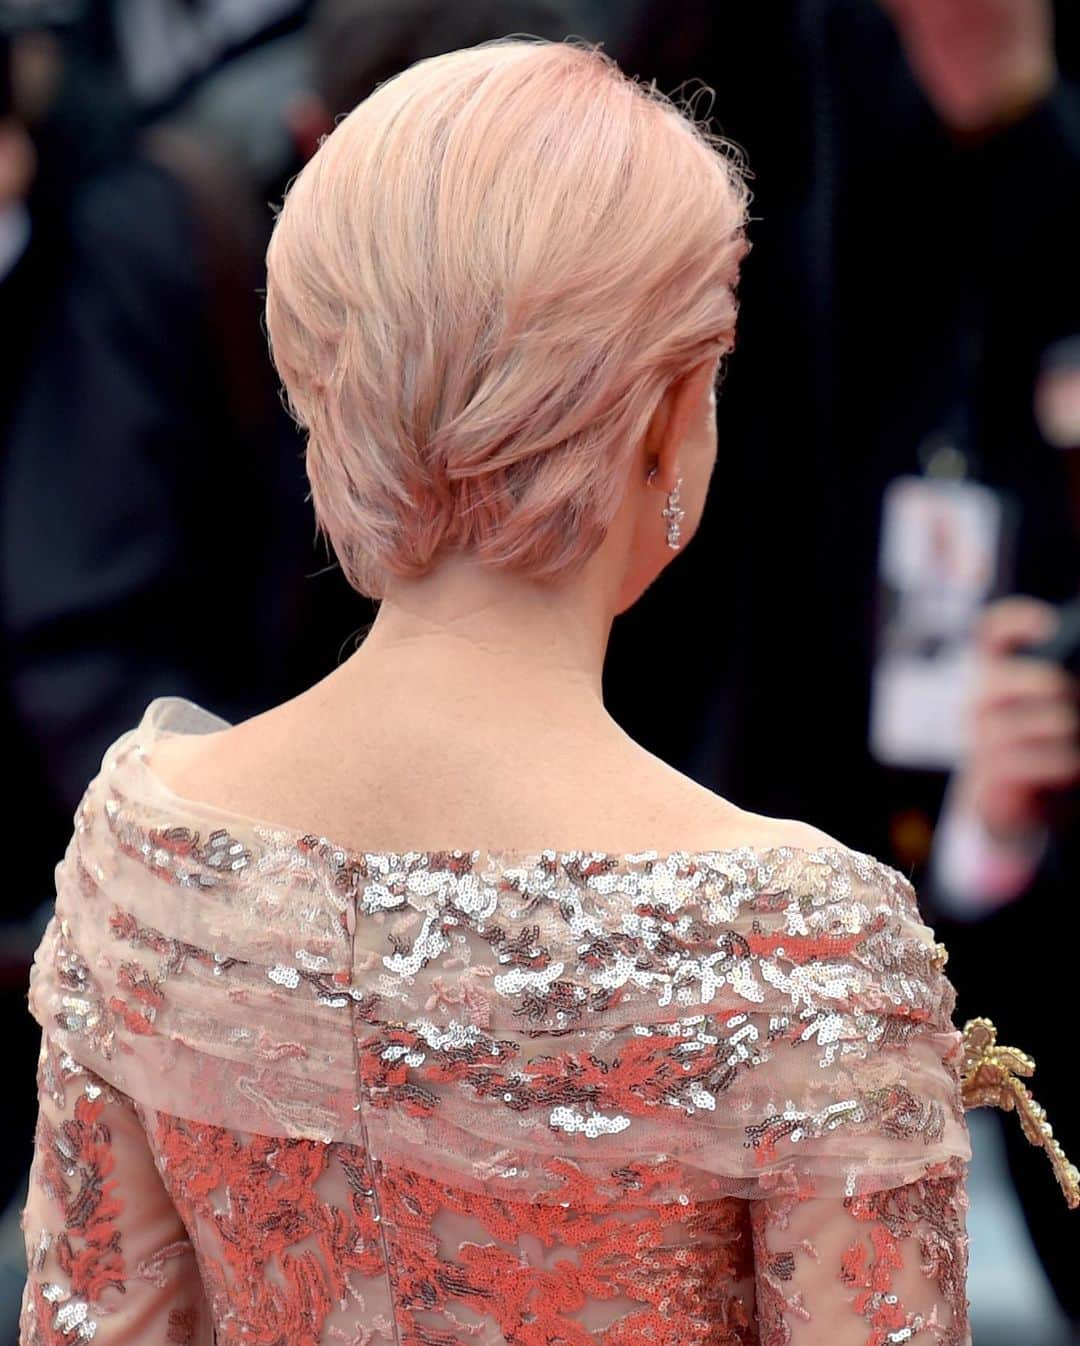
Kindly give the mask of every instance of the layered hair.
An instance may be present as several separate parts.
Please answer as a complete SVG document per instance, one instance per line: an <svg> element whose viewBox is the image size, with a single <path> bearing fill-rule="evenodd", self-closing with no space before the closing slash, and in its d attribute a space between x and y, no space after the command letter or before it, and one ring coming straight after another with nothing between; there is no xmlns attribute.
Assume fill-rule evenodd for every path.
<svg viewBox="0 0 1080 1346"><path fill-rule="evenodd" d="M421 577L445 550L465 551L488 567L513 569L540 580L556 580L579 569L600 544L620 505L631 460L667 387L703 361L722 356L734 345L738 269L746 250L747 178L740 151L662 93L626 76L609 56L589 44L514 37L422 60L382 84L339 123L289 187L269 244L266 316L271 350L293 414L307 434L307 467L317 524L356 590L380 599L390 576Z"/></svg>

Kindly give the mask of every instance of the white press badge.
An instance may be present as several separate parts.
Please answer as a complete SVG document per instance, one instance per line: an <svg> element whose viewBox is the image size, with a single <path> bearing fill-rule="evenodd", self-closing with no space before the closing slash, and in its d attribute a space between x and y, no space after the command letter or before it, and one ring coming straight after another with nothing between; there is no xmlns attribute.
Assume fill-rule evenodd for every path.
<svg viewBox="0 0 1080 1346"><path fill-rule="evenodd" d="M879 552L879 607L877 649L872 680L870 744L874 756L883 763L910 768L950 770L962 760L966 750L969 705L975 668L974 633L980 611L1003 583L1007 532L1007 501L991 488L963 479L909 476L894 479L885 491Z"/></svg>

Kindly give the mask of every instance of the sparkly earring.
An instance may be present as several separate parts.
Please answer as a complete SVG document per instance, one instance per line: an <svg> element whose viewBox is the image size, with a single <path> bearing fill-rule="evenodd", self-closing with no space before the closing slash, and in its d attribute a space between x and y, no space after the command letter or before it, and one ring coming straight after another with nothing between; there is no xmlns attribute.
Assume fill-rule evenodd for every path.
<svg viewBox="0 0 1080 1346"><path fill-rule="evenodd" d="M667 538L668 547L675 551L681 548L681 521L685 515L685 511L679 506L679 492L683 479L678 477L674 488L668 494L666 507L662 511L663 517L668 521ZM658 466L654 464L650 472L647 480L651 483L655 476Z"/></svg>

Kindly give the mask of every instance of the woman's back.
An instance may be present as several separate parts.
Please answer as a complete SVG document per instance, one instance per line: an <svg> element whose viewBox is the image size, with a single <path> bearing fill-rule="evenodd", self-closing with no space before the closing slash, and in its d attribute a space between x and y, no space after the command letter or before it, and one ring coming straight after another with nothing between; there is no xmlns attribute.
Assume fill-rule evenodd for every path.
<svg viewBox="0 0 1080 1346"><path fill-rule="evenodd" d="M94 1321L96 1341L512 1343L670 1343L966 1341L962 1173L968 1153L950 986L906 880L883 864L837 845L725 844L707 851L355 850L178 793L180 759L221 722L187 702L165 697L111 750L86 795L57 882L57 911L35 963L30 1005L44 1028L41 1129L26 1221L33 1249L24 1320L25 1341L51 1341ZM171 757L179 771L168 785L156 764Z"/></svg>

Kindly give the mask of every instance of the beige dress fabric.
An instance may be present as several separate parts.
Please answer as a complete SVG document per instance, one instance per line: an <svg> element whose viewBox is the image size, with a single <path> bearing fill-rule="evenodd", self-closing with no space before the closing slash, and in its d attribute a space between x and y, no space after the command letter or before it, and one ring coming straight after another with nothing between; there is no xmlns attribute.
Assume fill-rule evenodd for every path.
<svg viewBox="0 0 1080 1346"><path fill-rule="evenodd" d="M159 736L218 731L226 722L182 698L164 697L110 748L78 809L68 850L56 869L56 906L30 976L29 1007L43 1031L39 1073L40 1119L24 1221L29 1269L21 1323L22 1346L70 1342L307 1346L387 1342L420 1346L816 1346L967 1345L965 1173L970 1151L961 1093L962 1046L943 958L906 878L880 861L847 848L743 847L707 852L362 852L173 794L148 766Z"/></svg>

